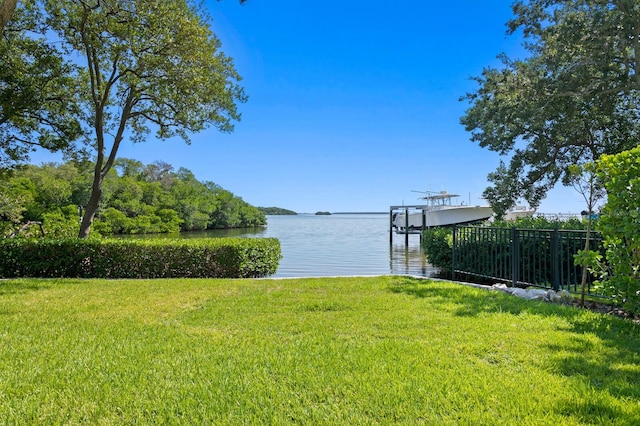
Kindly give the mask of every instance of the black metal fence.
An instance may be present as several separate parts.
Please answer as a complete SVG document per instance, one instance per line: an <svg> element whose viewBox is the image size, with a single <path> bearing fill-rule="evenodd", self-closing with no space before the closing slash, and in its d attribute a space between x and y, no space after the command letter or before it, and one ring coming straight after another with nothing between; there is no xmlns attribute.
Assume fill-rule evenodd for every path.
<svg viewBox="0 0 640 426"><path fill-rule="evenodd" d="M465 226L454 226L453 231L452 276L465 275L482 279L510 283L514 286L530 286L575 292L579 291L582 278L582 266L575 264L573 255L585 248L586 231L579 230L496 228ZM590 238L590 249L602 251L602 235L597 232L592 232ZM588 292L593 294L591 287L593 277L588 273Z"/></svg>

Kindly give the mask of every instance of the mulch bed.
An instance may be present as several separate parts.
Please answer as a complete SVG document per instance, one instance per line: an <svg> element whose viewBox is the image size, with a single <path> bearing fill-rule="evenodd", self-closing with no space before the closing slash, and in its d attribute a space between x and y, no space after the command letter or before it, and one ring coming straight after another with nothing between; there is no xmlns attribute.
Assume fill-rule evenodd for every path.
<svg viewBox="0 0 640 426"><path fill-rule="evenodd" d="M636 323L640 323L640 315L636 314L626 311L620 307L607 303L592 301L585 301L585 305L584 308L590 310L594 312L605 314L612 315L620 318L629 319ZM579 298L575 298L572 304L577 307L581 307Z"/></svg>

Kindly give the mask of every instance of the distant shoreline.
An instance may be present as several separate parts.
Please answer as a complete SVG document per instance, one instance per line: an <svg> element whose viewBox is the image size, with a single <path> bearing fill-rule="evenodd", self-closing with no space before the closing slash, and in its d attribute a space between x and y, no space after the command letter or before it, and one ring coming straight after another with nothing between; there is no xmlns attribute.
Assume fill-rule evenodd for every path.
<svg viewBox="0 0 640 426"><path fill-rule="evenodd" d="M329 216L330 215L383 215L383 214L387 215L389 214L388 210L387 212L330 212ZM295 214L296 215L317 215L317 213L311 212L299 212ZM272 214L267 214L265 215L272 216L276 216L278 215ZM281 214L282 216L286 216L285 214ZM295 215L293 214L291 214L290 215Z"/></svg>
<svg viewBox="0 0 640 426"><path fill-rule="evenodd" d="M389 214L389 212L335 212L331 214L337 215L342 214Z"/></svg>

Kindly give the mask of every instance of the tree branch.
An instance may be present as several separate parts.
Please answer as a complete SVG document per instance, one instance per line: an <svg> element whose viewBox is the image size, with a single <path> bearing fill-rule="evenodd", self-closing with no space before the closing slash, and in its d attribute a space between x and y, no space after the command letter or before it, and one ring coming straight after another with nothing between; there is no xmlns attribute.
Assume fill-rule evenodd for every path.
<svg viewBox="0 0 640 426"><path fill-rule="evenodd" d="M130 87L120 120L118 129L114 138L114 142L111 149L110 154L101 171L101 176L104 177L108 172L112 166L116 158L118 149L123 137L127 122L131 117L131 113L135 97L135 90Z"/></svg>

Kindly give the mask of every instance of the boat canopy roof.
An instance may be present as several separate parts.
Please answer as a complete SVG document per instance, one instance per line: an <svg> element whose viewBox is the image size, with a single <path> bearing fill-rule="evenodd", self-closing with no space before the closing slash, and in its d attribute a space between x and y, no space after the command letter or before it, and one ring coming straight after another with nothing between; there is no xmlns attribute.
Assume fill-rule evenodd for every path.
<svg viewBox="0 0 640 426"><path fill-rule="evenodd" d="M419 198L423 200L427 200L429 204L432 208L448 206L452 206L452 199L460 196L459 195L450 193L446 191L441 191L437 193L435 192L431 192L431 195Z"/></svg>
<svg viewBox="0 0 640 426"><path fill-rule="evenodd" d="M449 193L446 191L442 191L434 195L430 195L423 197L420 198L420 199L432 201L445 200L457 197L460 195L456 194Z"/></svg>

